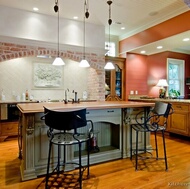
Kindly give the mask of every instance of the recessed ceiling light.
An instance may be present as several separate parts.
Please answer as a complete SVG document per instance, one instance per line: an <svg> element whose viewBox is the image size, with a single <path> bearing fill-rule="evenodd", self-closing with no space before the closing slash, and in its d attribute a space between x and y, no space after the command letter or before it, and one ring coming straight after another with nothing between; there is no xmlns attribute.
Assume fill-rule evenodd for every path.
<svg viewBox="0 0 190 189"><path fill-rule="evenodd" d="M144 54L147 52L144 50L143 50L139 53Z"/></svg>
<svg viewBox="0 0 190 189"><path fill-rule="evenodd" d="M125 30L125 27L121 27L121 30Z"/></svg>
<svg viewBox="0 0 190 189"><path fill-rule="evenodd" d="M118 24L119 25L123 23L117 21L112 24Z"/></svg>
<svg viewBox="0 0 190 189"><path fill-rule="evenodd" d="M39 9L36 7L33 8L34 11L38 11Z"/></svg>
<svg viewBox="0 0 190 189"><path fill-rule="evenodd" d="M162 46L157 46L157 49L162 49L164 47Z"/></svg>
<svg viewBox="0 0 190 189"><path fill-rule="evenodd" d="M78 16L74 16L73 19L78 19Z"/></svg>
<svg viewBox="0 0 190 189"><path fill-rule="evenodd" d="M184 38L183 41L189 41L190 39L188 38Z"/></svg>

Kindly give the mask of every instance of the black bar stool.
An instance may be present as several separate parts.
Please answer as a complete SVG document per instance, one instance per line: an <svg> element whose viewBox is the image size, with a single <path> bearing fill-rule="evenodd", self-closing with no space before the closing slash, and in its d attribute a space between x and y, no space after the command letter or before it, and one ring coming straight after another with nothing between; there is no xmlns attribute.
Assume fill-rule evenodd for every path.
<svg viewBox="0 0 190 189"><path fill-rule="evenodd" d="M74 164L78 166L79 170L79 177L78 181L80 186L80 189L82 189L82 178L84 170L87 169L87 179L90 175L89 171L90 159L89 160L90 146L90 139L93 135L94 134L88 131L94 131L93 126L93 124L91 120L86 120L86 109L77 109L69 111L66 111L62 109L60 110L51 110L47 108L44 107L44 116L41 117L42 120L45 120L45 124L49 127L47 134L49 138L49 148L47 168L46 179L46 183L45 188L47 189L49 188L48 184L49 178L53 173L57 173L57 177L62 171L64 174L64 166L67 164ZM78 145L78 156L79 162L67 162L66 157L66 146L70 146L71 145ZM54 169L52 173L49 173L51 156L52 150L52 145L56 145L58 150L57 159L57 164ZM82 143L87 143L87 152L86 150L87 158L87 165L83 166L81 161L82 155L82 151L81 147ZM84 127L88 125L88 121L90 124L90 129L85 133L80 133L78 132L78 128ZM61 160L61 146L63 146L63 160ZM57 184L63 184L61 182Z"/></svg>
<svg viewBox="0 0 190 189"><path fill-rule="evenodd" d="M151 151L155 150L156 152L156 159L164 159L165 161L165 168L166 172L168 170L167 157L166 151L165 136L164 136L167 125L167 120L169 115L173 113L173 109L171 104L170 103L156 102L154 107L149 113L145 112L140 112L136 115L134 123L130 124L130 158L132 161L132 156L134 153L135 157L135 169L137 172L138 168L138 160L141 159L153 158ZM164 158L159 158L158 155L157 136L157 132L161 132L163 141ZM146 146L146 133L154 133L155 137L155 149L147 149ZM139 139L138 141L139 136L139 132L144 133L144 146L143 148L139 148ZM136 135L136 139L135 144L136 142L135 148L132 147L132 139L133 135L132 131L134 130ZM144 156L139 154L139 152L145 153L149 153L151 155L149 156Z"/></svg>

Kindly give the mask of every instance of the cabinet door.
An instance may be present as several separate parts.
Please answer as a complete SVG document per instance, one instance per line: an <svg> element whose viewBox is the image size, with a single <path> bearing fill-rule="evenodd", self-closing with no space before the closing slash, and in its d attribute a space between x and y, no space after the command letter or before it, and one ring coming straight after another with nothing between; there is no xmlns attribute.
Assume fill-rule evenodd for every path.
<svg viewBox="0 0 190 189"><path fill-rule="evenodd" d="M106 101L111 101L124 100L124 93L125 87L124 89L125 75L125 58L108 57L107 55L106 60L106 62L110 61L114 64L115 68L114 70L106 70L105 73L105 97Z"/></svg>
<svg viewBox="0 0 190 189"><path fill-rule="evenodd" d="M188 136L189 134L188 121L189 123L189 110L188 112L189 106L187 105L179 105L181 104L177 105L173 104L174 112L170 117L170 124L167 125L169 125L168 130L170 132L183 135Z"/></svg>
<svg viewBox="0 0 190 189"><path fill-rule="evenodd" d="M17 135L18 133L18 122L2 122L0 125L0 134L4 136L10 136Z"/></svg>

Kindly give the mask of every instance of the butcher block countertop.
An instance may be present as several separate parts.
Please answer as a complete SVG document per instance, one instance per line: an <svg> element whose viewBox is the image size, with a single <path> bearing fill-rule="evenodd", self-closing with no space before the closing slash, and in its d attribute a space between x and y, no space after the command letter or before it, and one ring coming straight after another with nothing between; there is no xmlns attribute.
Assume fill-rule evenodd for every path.
<svg viewBox="0 0 190 189"><path fill-rule="evenodd" d="M17 106L22 113L39 113L44 111L44 107L51 109L57 110L64 109L69 110L82 108L93 109L98 109L123 108L145 107L150 107L154 106L155 103L151 102L142 102L124 101L97 101L95 102L89 102L71 103L66 104L63 102L54 102L36 103L25 103L17 104Z"/></svg>

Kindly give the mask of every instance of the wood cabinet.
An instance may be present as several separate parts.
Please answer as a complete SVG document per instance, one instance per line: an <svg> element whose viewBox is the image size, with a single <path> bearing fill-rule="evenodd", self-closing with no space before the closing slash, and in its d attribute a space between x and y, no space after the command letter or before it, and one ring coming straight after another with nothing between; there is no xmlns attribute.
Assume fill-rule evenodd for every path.
<svg viewBox="0 0 190 189"><path fill-rule="evenodd" d="M1 122L0 125L0 141L6 140L5 139L9 136L17 136L18 132L18 121L13 121L15 122Z"/></svg>
<svg viewBox="0 0 190 189"><path fill-rule="evenodd" d="M8 104L0 104L0 142L4 141L4 140L10 136L17 136L18 134L18 117L17 113L19 112L17 108L15 103L11 104L10 103Z"/></svg>
<svg viewBox="0 0 190 189"><path fill-rule="evenodd" d="M167 102L171 103L174 111L174 113L169 116L168 121L166 132L182 135L185 136L190 136L190 104L188 99L188 101L184 100L173 100L165 99L167 100L153 99L136 99L130 98L129 100L135 101L150 102L156 102L157 100L162 101L167 103ZM163 120L160 121L163 122Z"/></svg>
<svg viewBox="0 0 190 189"><path fill-rule="evenodd" d="M190 136L190 131L189 124L190 122L189 117L190 111L189 109L190 105L181 103L172 103L172 106L174 110L174 113L170 116L169 125L168 123L168 128L167 130L172 133L181 134L181 135Z"/></svg>
<svg viewBox="0 0 190 189"><path fill-rule="evenodd" d="M113 101L124 100L125 88L125 63L126 59L125 58L115 57L106 56L105 58L105 62L111 61L114 64L115 68L114 70L106 70L105 73L105 97L106 101Z"/></svg>

